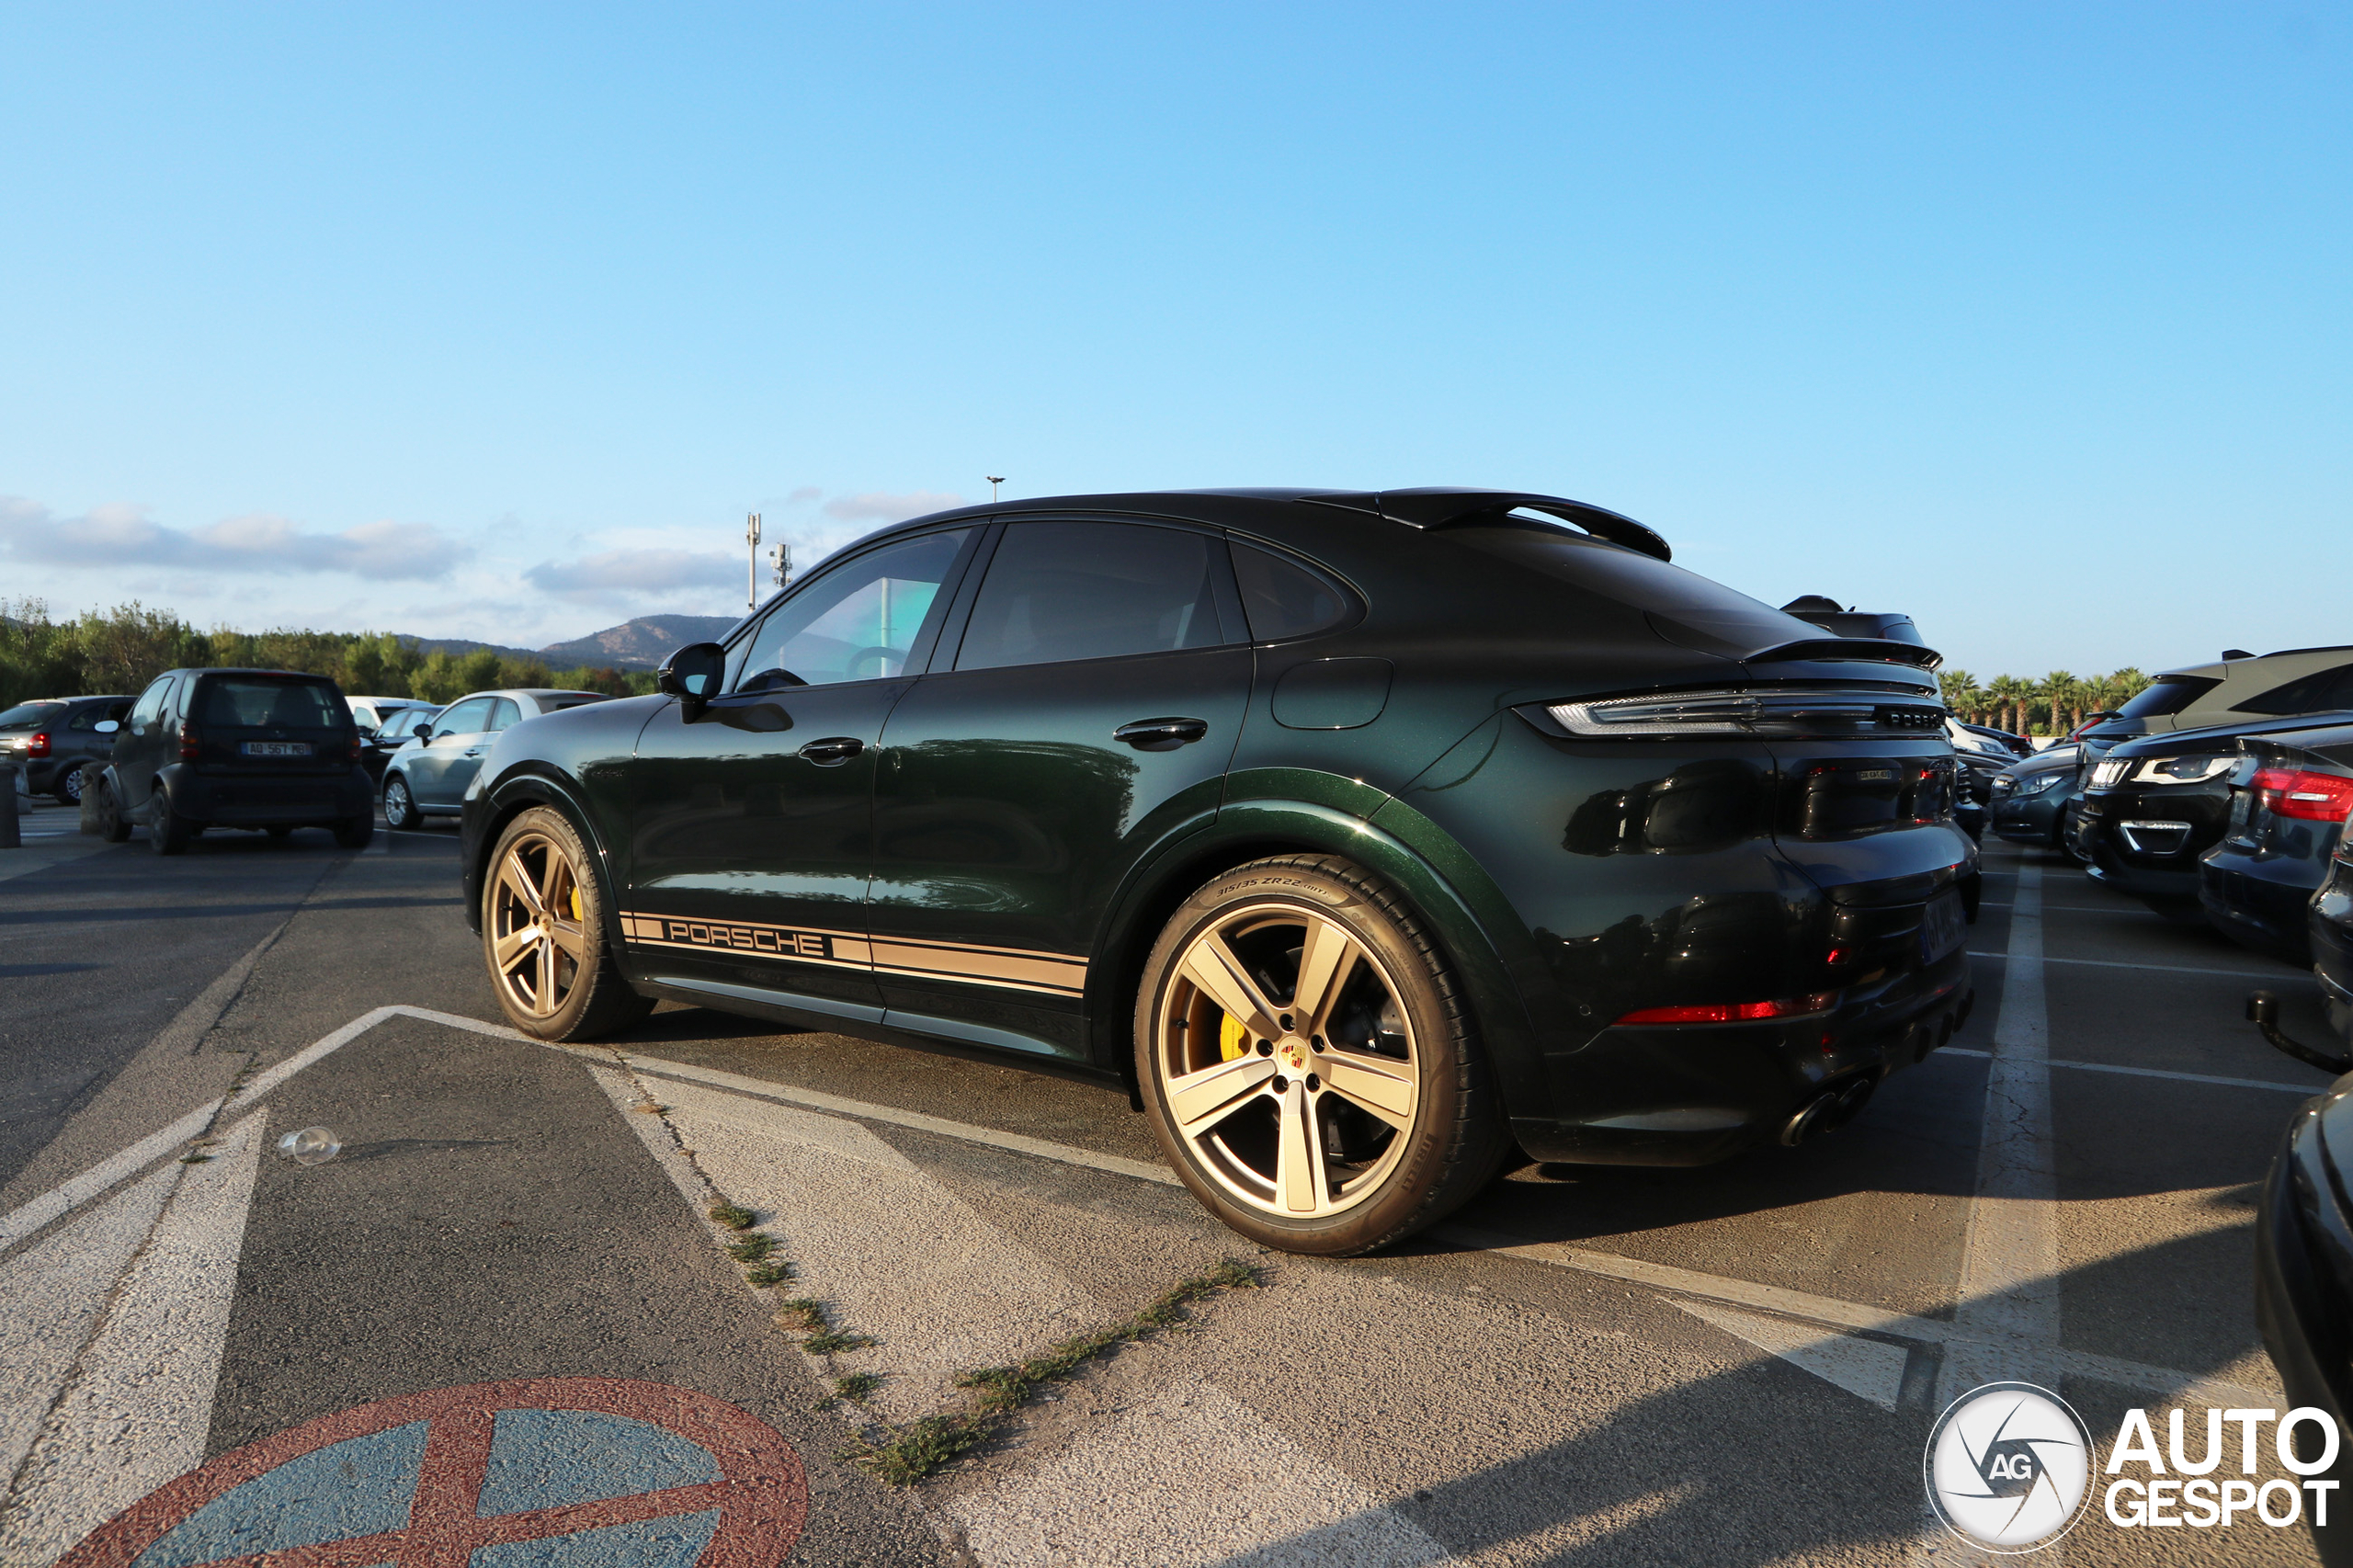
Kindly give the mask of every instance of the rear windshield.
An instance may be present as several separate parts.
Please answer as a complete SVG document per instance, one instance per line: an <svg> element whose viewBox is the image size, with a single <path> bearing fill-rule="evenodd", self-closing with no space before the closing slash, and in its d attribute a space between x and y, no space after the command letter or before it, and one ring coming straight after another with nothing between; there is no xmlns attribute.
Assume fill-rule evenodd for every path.
<svg viewBox="0 0 2353 1568"><path fill-rule="evenodd" d="M2220 685L2218 679L2187 675L2163 675L2156 677L2152 685L2126 702L2119 711L2122 717L2136 719L2176 714L2188 709L2199 699Z"/></svg>
<svg viewBox="0 0 2353 1568"><path fill-rule="evenodd" d="M0 713L0 732L29 731L57 721L68 705L61 701L32 701L17 705Z"/></svg>
<svg viewBox="0 0 2353 1568"><path fill-rule="evenodd" d="M1688 627L1754 652L1824 634L1823 629L1688 570L1625 548L1586 539L1549 524L1453 528L1448 534L1476 549L1526 568L1604 595L1633 608L1654 612Z"/></svg>
<svg viewBox="0 0 2353 1568"><path fill-rule="evenodd" d="M199 723L229 727L272 728L331 728L344 723L343 709L333 687L321 682L264 677L211 677L205 682L195 718Z"/></svg>
<svg viewBox="0 0 2353 1568"><path fill-rule="evenodd" d="M570 695L557 699L541 700L541 707L547 711L560 711L570 708L609 699L602 694Z"/></svg>

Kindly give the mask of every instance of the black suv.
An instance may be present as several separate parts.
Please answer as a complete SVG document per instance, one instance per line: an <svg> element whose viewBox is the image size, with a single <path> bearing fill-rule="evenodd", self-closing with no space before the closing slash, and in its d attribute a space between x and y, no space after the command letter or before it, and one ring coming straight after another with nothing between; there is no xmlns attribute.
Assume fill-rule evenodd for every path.
<svg viewBox="0 0 2353 1568"><path fill-rule="evenodd" d="M626 1028L663 997L815 1028L1006 1051L1126 1081L1185 1183L1221 1219L1267 1244L1317 1254L1359 1253L1424 1227L1474 1193L1509 1154L1598 1164L1697 1165L1760 1142L1795 1143L1853 1115L1884 1077L1947 1041L1967 1010L1976 849L1952 822L1953 767L1928 650L1907 641L1838 637L1669 563L1667 543L1631 518L1558 496L1429 490L1149 494L1021 501L915 518L847 548L714 643L674 653L659 696L593 703L498 733L464 801L463 875L495 994L519 1028L563 1040Z"/></svg>
<svg viewBox="0 0 2353 1568"><path fill-rule="evenodd" d="M250 669L181 669L161 675L138 699L116 741L97 810L101 834L111 842L125 841L135 824L144 824L157 854L176 855L208 826L266 829L276 837L307 825L331 828L344 847L363 847L373 835L373 790L358 760L362 742L338 687L324 677L293 672Z"/></svg>
<svg viewBox="0 0 2353 1568"><path fill-rule="evenodd" d="M125 718L132 699L119 695L29 700L0 713L0 759L15 760L24 771L27 793L51 794L65 804L74 804L81 799L83 765L105 760L111 752L113 730L100 727Z"/></svg>

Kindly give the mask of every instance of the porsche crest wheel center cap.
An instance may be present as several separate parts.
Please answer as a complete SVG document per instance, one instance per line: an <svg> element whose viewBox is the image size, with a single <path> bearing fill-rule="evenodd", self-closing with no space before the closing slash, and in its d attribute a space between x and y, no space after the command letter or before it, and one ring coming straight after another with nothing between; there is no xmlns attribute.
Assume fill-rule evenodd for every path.
<svg viewBox="0 0 2353 1568"><path fill-rule="evenodd" d="M1304 1072L1309 1055L1307 1044L1294 1036L1281 1041L1277 1047L1277 1056L1294 1072Z"/></svg>

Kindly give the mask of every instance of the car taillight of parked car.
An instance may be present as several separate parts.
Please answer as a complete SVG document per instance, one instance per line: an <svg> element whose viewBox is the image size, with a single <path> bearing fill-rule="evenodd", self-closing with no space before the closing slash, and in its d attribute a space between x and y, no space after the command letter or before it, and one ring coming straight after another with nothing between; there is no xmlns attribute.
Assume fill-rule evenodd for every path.
<svg viewBox="0 0 2353 1568"><path fill-rule="evenodd" d="M2343 822L2353 813L2353 778L2279 768L2259 768L2251 781L2262 807L2277 815L2300 820Z"/></svg>
<svg viewBox="0 0 2353 1568"><path fill-rule="evenodd" d="M356 762L362 756L366 742L364 737L355 731L348 739L347 759Z"/></svg>
<svg viewBox="0 0 2353 1568"><path fill-rule="evenodd" d="M184 723L178 732L178 749L181 761L192 762L199 760L201 754L201 733L195 725Z"/></svg>
<svg viewBox="0 0 2353 1568"><path fill-rule="evenodd" d="M26 755L29 758L43 758L51 756L51 737L47 732L37 732L29 737Z"/></svg>

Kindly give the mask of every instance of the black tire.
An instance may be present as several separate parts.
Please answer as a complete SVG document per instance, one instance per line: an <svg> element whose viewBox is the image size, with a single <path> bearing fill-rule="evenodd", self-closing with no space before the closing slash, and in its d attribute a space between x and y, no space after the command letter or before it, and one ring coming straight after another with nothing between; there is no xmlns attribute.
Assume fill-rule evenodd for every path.
<svg viewBox="0 0 2353 1568"><path fill-rule="evenodd" d="M108 843L119 844L129 841L133 825L120 809L111 787L101 777L97 785L98 799L97 806L96 829L98 836Z"/></svg>
<svg viewBox="0 0 2353 1568"><path fill-rule="evenodd" d="M1169 918L1145 963L1133 1021L1138 1082L1160 1144L1189 1190L1227 1226L1270 1248L1319 1256L1357 1256L1394 1243L1440 1221L1488 1184L1512 1150L1494 1077L1460 986L1435 942L1391 888L1341 857L1300 855L1259 860L1223 874L1195 892ZM1237 992L1231 978L1197 982L1219 951L1233 955L1251 979ZM1301 979L1311 945L1324 952L1324 983ZM1253 1009L1275 1040L1250 1027L1217 995ZM1171 1080L1195 1110L1184 1126L1172 1108ZM1294 1142L1307 1153L1285 1158Z"/></svg>
<svg viewBox="0 0 2353 1568"><path fill-rule="evenodd" d="M483 942L486 966L502 1009L515 1028L540 1039L566 1040L596 1039L637 1023L651 1012L654 1003L629 987L608 941L605 894L587 845L567 818L550 807L533 807L522 812L506 826L483 869ZM502 949L532 930L542 935L512 947L502 964ZM535 915L553 903L555 918L551 923ZM557 855L564 861L560 870L549 863Z"/></svg>
<svg viewBox="0 0 2353 1568"><path fill-rule="evenodd" d="M387 828L398 831L413 830L421 821L421 815L416 810L406 780L401 775L393 774L386 778L383 788L383 807Z"/></svg>
<svg viewBox="0 0 2353 1568"><path fill-rule="evenodd" d="M197 825L172 809L168 795L159 787L151 798L148 814L149 846L158 856L175 856L184 853L197 834Z"/></svg>
<svg viewBox="0 0 2353 1568"><path fill-rule="evenodd" d="M358 850L366 848L374 837L375 825L372 812L337 823L334 830L336 842L344 849ZM271 829L274 836L291 830Z"/></svg>

